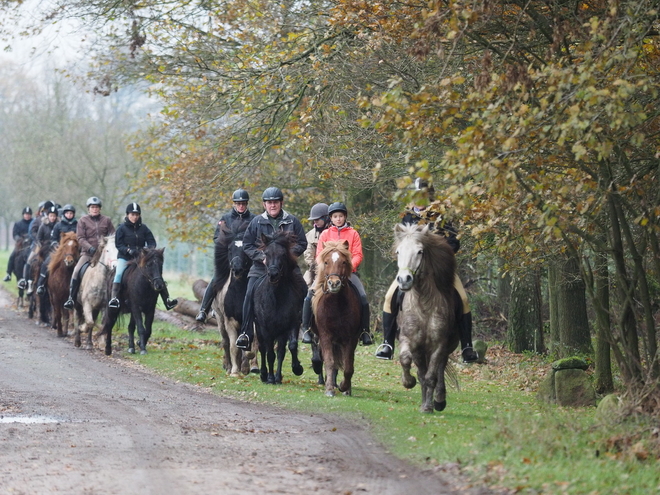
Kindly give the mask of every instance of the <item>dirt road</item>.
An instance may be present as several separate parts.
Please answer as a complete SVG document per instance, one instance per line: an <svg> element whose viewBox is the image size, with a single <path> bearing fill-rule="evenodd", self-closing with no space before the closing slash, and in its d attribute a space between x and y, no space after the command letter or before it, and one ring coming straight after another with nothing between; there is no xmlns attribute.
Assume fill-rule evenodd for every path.
<svg viewBox="0 0 660 495"><path fill-rule="evenodd" d="M358 426L324 415L299 415L286 411L223 399L192 386L179 383L128 366L120 358L106 357L101 353L75 349L69 339L58 339L52 330L39 327L11 307L7 294L0 290L0 494L74 493L79 494L168 494L225 493L230 494L285 493L290 495L315 493L434 494L453 493L438 474L413 468L390 456Z"/></svg>

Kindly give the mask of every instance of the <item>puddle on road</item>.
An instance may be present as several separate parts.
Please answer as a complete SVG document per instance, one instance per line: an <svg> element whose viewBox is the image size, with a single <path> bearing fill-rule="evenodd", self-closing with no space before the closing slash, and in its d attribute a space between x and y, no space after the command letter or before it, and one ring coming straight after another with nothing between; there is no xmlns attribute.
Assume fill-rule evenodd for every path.
<svg viewBox="0 0 660 495"><path fill-rule="evenodd" d="M37 424L58 423L62 422L62 420L44 416L28 416L30 417L22 416L0 416L0 423L12 423L33 424Z"/></svg>

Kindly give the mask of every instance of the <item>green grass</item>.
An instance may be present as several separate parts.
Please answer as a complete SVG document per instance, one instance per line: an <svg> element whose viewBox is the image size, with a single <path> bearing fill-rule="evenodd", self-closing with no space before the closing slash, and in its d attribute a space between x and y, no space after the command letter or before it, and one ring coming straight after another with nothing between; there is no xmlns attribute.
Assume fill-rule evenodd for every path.
<svg viewBox="0 0 660 495"><path fill-rule="evenodd" d="M472 482L507 488L526 494L637 494L660 493L660 467L656 456L660 425L630 421L614 425L599 426L592 408L567 409L542 405L535 398L536 386L550 367L534 355L514 355L497 346L490 350L488 365L457 366L461 390L449 389L447 409L441 413L423 414L419 412L421 397L419 386L407 391L400 385L400 368L397 361L381 361L373 358L374 347L358 347L352 397L326 398L311 369L309 346L301 345L301 360L306 371L299 378L292 374L288 355L284 367L284 383L280 386L262 384L257 374L233 379L222 369L222 353L217 332L191 333L162 324L156 324L147 355L127 355L125 328L115 329L116 356L129 359L172 378L205 387L222 396L255 403L269 404L307 413L333 414L369 425L375 437L396 455L426 466L457 464ZM173 296L193 297L184 295L188 281L182 278L180 290L176 276L167 275ZM0 251L0 263L6 263L7 253ZM3 287L16 288L13 282Z"/></svg>

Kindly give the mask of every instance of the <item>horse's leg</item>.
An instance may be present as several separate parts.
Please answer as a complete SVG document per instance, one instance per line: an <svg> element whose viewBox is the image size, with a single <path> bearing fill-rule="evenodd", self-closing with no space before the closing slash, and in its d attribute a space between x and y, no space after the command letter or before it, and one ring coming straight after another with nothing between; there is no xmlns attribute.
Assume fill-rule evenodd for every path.
<svg viewBox="0 0 660 495"><path fill-rule="evenodd" d="M267 349L266 357L267 357L268 368L267 383L274 384L275 382L274 368L275 358L276 357L274 348L275 342L270 338L266 345Z"/></svg>
<svg viewBox="0 0 660 495"><path fill-rule="evenodd" d="M337 371L334 358L334 354L332 351L332 343L328 337L324 333L320 332L319 337L319 343L323 357L323 362L325 373L325 395L332 398L335 394Z"/></svg>
<svg viewBox="0 0 660 495"><path fill-rule="evenodd" d="M144 319L145 330L144 339L144 349L146 353L146 346L152 334L152 327L154 319L155 311L155 304L153 308L145 312Z"/></svg>
<svg viewBox="0 0 660 495"><path fill-rule="evenodd" d="M407 340L401 339L399 359L401 365L402 371L402 384L405 388L409 389L413 388L416 384L416 380L414 376L412 376L410 372L413 360L409 345Z"/></svg>
<svg viewBox="0 0 660 495"><path fill-rule="evenodd" d="M312 349L312 356L311 361L314 372L318 375L318 379L317 383L321 385L325 385L325 381L323 375L323 359L318 340L313 338L313 341L311 345Z"/></svg>
<svg viewBox="0 0 660 495"><path fill-rule="evenodd" d="M104 318L102 333L106 336L105 346L105 355L112 355L112 331L118 317L118 312L113 311L111 312L107 312ZM89 330L91 333L91 325Z"/></svg>
<svg viewBox="0 0 660 495"><path fill-rule="evenodd" d="M85 348L91 349L91 337L96 316L94 313L94 310L89 302L85 302L82 311L84 315L84 324L83 329L86 336L87 347ZM77 340L75 344L78 348L81 346L80 334L78 334ZM113 323L114 326L114 320Z"/></svg>
<svg viewBox="0 0 660 495"><path fill-rule="evenodd" d="M131 355L135 353L135 342L134 335L136 326L136 322L135 317L133 313L131 313L130 320L128 326L128 334L129 338L128 351Z"/></svg>
<svg viewBox="0 0 660 495"><path fill-rule="evenodd" d="M75 308L74 335L74 347L80 347L81 343L80 335L81 329L81 325L84 329L85 323L84 316L81 308Z"/></svg>
<svg viewBox="0 0 660 495"><path fill-rule="evenodd" d="M259 352L261 357L260 376L262 383L268 383L268 378L267 355L267 351L265 343L261 339L259 342Z"/></svg>
<svg viewBox="0 0 660 495"><path fill-rule="evenodd" d="M288 346L292 359L292 371L294 375L298 376L302 375L304 370L302 366L298 357L298 339L297 341L298 328L295 328L290 331Z"/></svg>
<svg viewBox="0 0 660 495"><path fill-rule="evenodd" d="M274 384L281 384L283 376L282 373L282 367L285 356L286 356L287 342L288 339L284 337L279 337L277 345L277 354L276 352L277 360L277 367L274 379ZM298 366L302 367L298 360ZM293 350L292 353L293 356Z"/></svg>
<svg viewBox="0 0 660 495"><path fill-rule="evenodd" d="M431 366L433 359L428 357L422 353L422 354L415 363L418 370L418 379L419 379L422 392L422 403L420 411L426 413L433 413L433 406L432 402L433 398L433 391L435 384L436 369Z"/></svg>
<svg viewBox="0 0 660 495"><path fill-rule="evenodd" d="M433 398L433 405L435 410L442 411L445 409L447 404L446 399L446 391L445 372L449 356L449 352L444 351L440 357L438 365L436 369L436 381Z"/></svg>
<svg viewBox="0 0 660 495"><path fill-rule="evenodd" d="M349 344L343 346L344 347L342 351L343 364L343 379L341 383L338 387L341 392L345 395L352 396L352 378L354 371L355 347Z"/></svg>

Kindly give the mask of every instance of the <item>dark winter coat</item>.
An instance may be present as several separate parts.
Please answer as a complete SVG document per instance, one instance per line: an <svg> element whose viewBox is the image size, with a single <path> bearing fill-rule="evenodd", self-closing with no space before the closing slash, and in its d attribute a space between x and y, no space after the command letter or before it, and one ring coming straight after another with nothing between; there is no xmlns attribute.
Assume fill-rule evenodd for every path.
<svg viewBox="0 0 660 495"><path fill-rule="evenodd" d="M78 241L80 245L81 253L89 253L90 247L98 248L99 242L102 237L110 236L115 233L115 229L110 218L101 214L96 216L84 215L77 223L77 229L76 229Z"/></svg>
<svg viewBox="0 0 660 495"><path fill-rule="evenodd" d="M12 234L14 240L17 241L21 237L28 234L30 225L32 220L21 219L14 224Z"/></svg>
<svg viewBox="0 0 660 495"><path fill-rule="evenodd" d="M134 224L126 217L123 224L119 226L115 234L115 244L118 250L118 258L126 260L130 260L136 257L141 249L146 248L156 248L156 243L155 239L149 228L141 222L141 218Z"/></svg>
<svg viewBox="0 0 660 495"><path fill-rule="evenodd" d="M50 242L51 236L52 231L56 223L47 222L42 224L39 228L37 235L37 241L42 245Z"/></svg>
<svg viewBox="0 0 660 495"><path fill-rule="evenodd" d="M59 242L62 234L70 232L76 232L78 220L75 217L70 220L66 218L64 218L56 224L51 233L51 241L60 243Z"/></svg>
<svg viewBox="0 0 660 495"><path fill-rule="evenodd" d="M241 239L249 222L256 216L248 209L242 214L238 212L233 208L223 215L217 224L214 235L214 242L217 243L222 230L227 228L235 234L237 239Z"/></svg>
<svg viewBox="0 0 660 495"><path fill-rule="evenodd" d="M254 217L250 223L243 237L243 248L246 253L254 262L249 273L249 277L257 277L266 273L266 268L263 262L264 254L258 247L261 246L261 238L262 234L273 236L276 231L290 232L296 236L296 244L292 250L295 256L299 256L303 254L307 247L307 241L303 227L301 223L294 215L282 210L279 216L275 219L271 219L266 212ZM276 228L270 221L275 220Z"/></svg>

